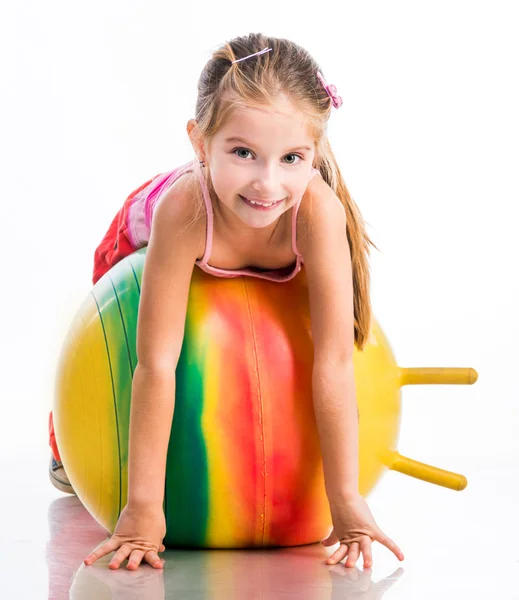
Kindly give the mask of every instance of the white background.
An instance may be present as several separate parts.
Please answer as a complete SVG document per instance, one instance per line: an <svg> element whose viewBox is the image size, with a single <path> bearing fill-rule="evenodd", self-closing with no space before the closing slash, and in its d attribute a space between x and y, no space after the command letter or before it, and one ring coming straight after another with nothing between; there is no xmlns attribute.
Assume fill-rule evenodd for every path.
<svg viewBox="0 0 519 600"><path fill-rule="evenodd" d="M11 598L65 598L83 558L104 535L72 497L63 497L48 481L47 417L52 405L56 364L69 324L90 288L94 250L129 192L154 175L184 163L193 157L184 126L194 114L197 77L212 51L227 39L254 31L291 39L310 50L345 102L329 121L329 136L351 194L368 222L368 232L381 251L372 254L373 307L401 366L474 367L480 378L474 386L428 386L403 388L399 450L403 455L466 475L469 487L461 494L393 473L386 474L368 501L378 524L399 544L407 558L402 565L381 545L373 544L375 576L396 585L384 598L517 598L518 536L519 396L518 249L519 163L518 2L495 0L309 2L269 0L235 2L200 0L196 2L92 0L88 3L60 0L1 0L0 5L0 217L2 252L0 311L0 568L5 593ZM333 577L323 568L312 589L302 577L301 595L322 585L322 598L343 597L351 580L359 583L365 600L380 600L382 593L369 571ZM109 575L105 564L96 570L79 569L88 590L70 597L88 598L95 578L101 575L116 588L113 598L136 592L135 580ZM184 575L173 552L167 555L166 588ZM287 569L289 591L295 591L290 571L304 575L308 569L304 563ZM246 554L248 568L263 567L262 554ZM198 586L200 567L195 565L190 586ZM160 598L144 588L142 598Z"/></svg>
<svg viewBox="0 0 519 600"><path fill-rule="evenodd" d="M329 136L351 194L368 222L368 232L381 251L372 255L373 307L401 366L474 367L480 376L475 386L404 387L399 451L407 456L467 475L469 486L489 462L518 464L518 262L517 239L519 136L517 61L519 44L516 2L330 2L314 5L296 2L188 2L134 1L3 1L0 10L0 136L2 268L0 327L1 361L0 450L47 457L47 414L51 408L57 358L72 317L90 289L94 250L129 192L155 174L182 164L193 157L184 126L194 114L197 79L211 52L227 39L254 31L291 39L310 50L345 102L330 118Z"/></svg>

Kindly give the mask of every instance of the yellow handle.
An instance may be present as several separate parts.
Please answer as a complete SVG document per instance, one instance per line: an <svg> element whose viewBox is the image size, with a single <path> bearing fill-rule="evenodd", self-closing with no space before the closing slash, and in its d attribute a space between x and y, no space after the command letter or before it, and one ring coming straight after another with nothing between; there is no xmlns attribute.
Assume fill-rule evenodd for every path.
<svg viewBox="0 0 519 600"><path fill-rule="evenodd" d="M384 464L391 470L395 471L447 488L457 491L461 491L467 487L467 479L462 475L438 468L409 458L401 455L397 452L388 452L383 459Z"/></svg>
<svg viewBox="0 0 519 600"><path fill-rule="evenodd" d="M478 378L478 374L473 368L400 368L400 385L441 384L451 384L470 385L476 382Z"/></svg>

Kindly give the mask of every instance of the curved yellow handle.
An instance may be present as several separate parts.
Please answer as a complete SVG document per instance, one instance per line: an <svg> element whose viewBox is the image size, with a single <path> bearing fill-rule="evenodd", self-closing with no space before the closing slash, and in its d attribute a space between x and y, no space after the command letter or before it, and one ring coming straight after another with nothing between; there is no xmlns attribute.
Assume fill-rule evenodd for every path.
<svg viewBox="0 0 519 600"><path fill-rule="evenodd" d="M401 455L397 452L388 452L383 459L384 464L391 470L447 488L457 491L461 491L467 487L467 479L462 475L438 468L409 458Z"/></svg>

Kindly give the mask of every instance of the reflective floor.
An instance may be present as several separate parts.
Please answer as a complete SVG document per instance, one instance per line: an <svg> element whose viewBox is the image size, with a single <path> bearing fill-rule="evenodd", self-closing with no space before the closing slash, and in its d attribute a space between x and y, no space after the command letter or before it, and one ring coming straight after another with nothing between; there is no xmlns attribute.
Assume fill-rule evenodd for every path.
<svg viewBox="0 0 519 600"><path fill-rule="evenodd" d="M321 600L356 599L369 600L453 598L519 600L518 499L517 463L510 461L463 459L460 471L470 480L467 489L458 493L389 472L368 498L368 503L380 527L400 545L406 557L402 564L386 549L376 543L373 548L374 566L363 572L361 560L355 568L346 569L343 564L328 567L323 561L334 549L325 549L319 544L276 550L226 550L168 551L163 554L166 562L163 572L146 565L133 572L123 568L111 572L107 567L111 554L88 568L82 562L83 558L106 537L104 530L94 521L75 496L67 496L53 488L47 478L47 457L26 455L9 462L5 456L0 460L2 469L0 551L1 598L12 599L147 599L276 599Z"/></svg>

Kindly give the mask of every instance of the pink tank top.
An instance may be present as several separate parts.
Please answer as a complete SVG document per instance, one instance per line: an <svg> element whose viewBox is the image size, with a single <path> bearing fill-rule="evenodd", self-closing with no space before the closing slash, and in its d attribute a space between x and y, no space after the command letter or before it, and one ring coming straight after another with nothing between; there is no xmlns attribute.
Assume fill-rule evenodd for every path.
<svg viewBox="0 0 519 600"><path fill-rule="evenodd" d="M278 282L283 282L292 279L300 270L304 261L296 246L296 223L300 200L292 209L292 248L296 259L294 264L280 269L272 270L264 270L251 268L236 270L221 269L207 264L212 251L213 229L213 211L209 192L204 178L195 160L190 162L178 168L155 177L148 186L139 192L133 199L128 215L128 230L131 242L135 249L145 246L149 240L154 209L158 201L174 182L187 172L195 171L197 175L202 191L207 214L206 243L203 258L195 260L195 264L205 272L219 277L230 278L242 276L250 276ZM318 173L317 169L312 169L310 180Z"/></svg>

